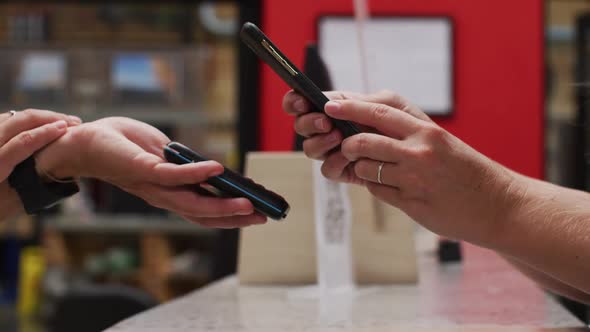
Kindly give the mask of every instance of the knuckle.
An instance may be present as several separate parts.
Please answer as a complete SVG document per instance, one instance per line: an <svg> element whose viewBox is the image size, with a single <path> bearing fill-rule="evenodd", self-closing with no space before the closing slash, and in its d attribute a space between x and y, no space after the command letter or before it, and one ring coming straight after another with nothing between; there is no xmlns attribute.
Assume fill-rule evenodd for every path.
<svg viewBox="0 0 590 332"><path fill-rule="evenodd" d="M367 163L364 161L359 161L354 164L354 169L353 167L354 172L357 176L361 176L368 173L366 173L367 169Z"/></svg>
<svg viewBox="0 0 590 332"><path fill-rule="evenodd" d="M20 113L30 121L36 120L39 118L38 111L38 110L28 108L30 109L26 109Z"/></svg>
<svg viewBox="0 0 590 332"><path fill-rule="evenodd" d="M32 144L36 141L35 140L36 135L29 131L26 131L20 134L18 139L21 144L25 146L27 146Z"/></svg>
<svg viewBox="0 0 590 332"><path fill-rule="evenodd" d="M422 145L424 146L417 147L411 150L410 154L411 154L414 159L421 160L431 160L434 154L434 150L432 146L428 145Z"/></svg>
<svg viewBox="0 0 590 332"><path fill-rule="evenodd" d="M166 173L161 171L162 170L157 167L158 165L157 164L153 165L149 168L149 174L152 174L153 181L156 183L163 185L169 185L169 178L168 178Z"/></svg>
<svg viewBox="0 0 590 332"><path fill-rule="evenodd" d="M297 117L294 123L294 128L297 133L303 136L307 136L314 130L310 130L311 125L311 121L312 119L308 116L300 116L298 117Z"/></svg>
<svg viewBox="0 0 590 332"><path fill-rule="evenodd" d="M369 141L366 135L361 135L357 138L356 143L356 150L359 151L363 151L368 147L369 143Z"/></svg>
<svg viewBox="0 0 590 332"><path fill-rule="evenodd" d="M395 92L391 90L385 89L378 91L378 95L380 95L387 100L394 101L398 99L399 95Z"/></svg>
<svg viewBox="0 0 590 332"><path fill-rule="evenodd" d="M319 159L322 155L318 150L317 146L314 144L313 140L308 139L303 142L303 149L304 153L308 158L315 159Z"/></svg>
<svg viewBox="0 0 590 332"><path fill-rule="evenodd" d="M443 140L445 136L445 132L442 128L435 125L430 124L425 126L422 130L423 134L427 141L432 142L436 142L441 141Z"/></svg>
<svg viewBox="0 0 590 332"><path fill-rule="evenodd" d="M369 143L367 136L363 134L359 134L352 137L344 144L342 144L342 153L348 158L353 158L358 155L363 151L367 150Z"/></svg>
<svg viewBox="0 0 590 332"><path fill-rule="evenodd" d="M338 91L336 92L334 92L332 96L333 97L332 100L342 100L351 99L347 97L345 93Z"/></svg>
<svg viewBox="0 0 590 332"><path fill-rule="evenodd" d="M389 113L389 109L386 105L380 104L373 104L371 107L371 113L373 117L376 122L380 122L386 119Z"/></svg>
<svg viewBox="0 0 590 332"><path fill-rule="evenodd" d="M301 135L306 136L307 134L305 123L306 119L305 117L297 117L294 123L294 129L297 133Z"/></svg>
<svg viewBox="0 0 590 332"><path fill-rule="evenodd" d="M313 150L310 146L311 145L309 140L305 140L303 143L303 150L305 155L309 158L314 159L314 155Z"/></svg>
<svg viewBox="0 0 590 332"><path fill-rule="evenodd" d="M332 174L334 173L332 169L329 164L329 163L324 162L321 166L320 170L321 170L322 175L328 179L332 179L336 177Z"/></svg>

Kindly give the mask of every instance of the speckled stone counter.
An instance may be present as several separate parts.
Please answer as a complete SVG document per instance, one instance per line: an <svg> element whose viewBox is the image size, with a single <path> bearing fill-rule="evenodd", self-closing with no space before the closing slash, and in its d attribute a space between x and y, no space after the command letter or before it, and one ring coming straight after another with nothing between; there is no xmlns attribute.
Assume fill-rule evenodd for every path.
<svg viewBox="0 0 590 332"><path fill-rule="evenodd" d="M421 254L419 259L420 279L418 285L373 286L361 287L351 296L340 296L329 299L318 298L310 287L241 287L235 277L227 278L182 298L158 307L124 321L111 328L109 332L227 331L270 332L311 331L315 332L348 331L362 332L389 331L583 331L585 326L552 298L546 295L530 281L492 252L471 246L464 246L465 259L461 264L440 265L432 254Z"/></svg>

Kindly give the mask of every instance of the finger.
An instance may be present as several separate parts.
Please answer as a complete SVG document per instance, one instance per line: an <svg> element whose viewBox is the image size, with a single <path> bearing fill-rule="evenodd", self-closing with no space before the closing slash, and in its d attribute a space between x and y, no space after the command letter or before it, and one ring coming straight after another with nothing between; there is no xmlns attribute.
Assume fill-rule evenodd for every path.
<svg viewBox="0 0 590 332"><path fill-rule="evenodd" d="M367 182L366 186L369 192L377 198L391 205L401 209L403 204L403 201L401 197L401 191L397 188L385 185L381 185L376 183L371 182Z"/></svg>
<svg viewBox="0 0 590 332"><path fill-rule="evenodd" d="M327 91L323 93L331 100L346 100L350 99L367 101L368 102L384 104L400 110L413 116L414 117L425 121L432 122L430 118L416 106L411 103L404 97L394 92L387 90L383 90L373 94L361 94L352 92L336 91ZM287 93L283 99L283 107L289 114L296 115L300 115L310 111L310 104L304 97L292 90Z"/></svg>
<svg viewBox="0 0 590 332"><path fill-rule="evenodd" d="M345 139L341 145L341 150L344 156L350 161L355 161L362 158L367 158L379 161L390 162L399 162L399 157L402 152L401 142L397 140L382 135L369 133L361 133Z"/></svg>
<svg viewBox="0 0 590 332"><path fill-rule="evenodd" d="M364 100L368 102L378 103L382 103L402 111L412 116L421 120L429 122L433 122L429 117L416 106L409 102L406 98L402 96L397 93L387 90L383 90L368 96Z"/></svg>
<svg viewBox="0 0 590 332"><path fill-rule="evenodd" d="M338 119L351 121L363 125L375 128L386 135L392 137L402 139L410 135L418 130L420 125L420 120L406 113L386 105L356 100L341 100L339 101L331 101L326 104L325 110L328 116Z"/></svg>
<svg viewBox="0 0 590 332"><path fill-rule="evenodd" d="M255 213L247 216L236 216L220 218L203 218L195 217L188 215L183 215L183 218L190 222L198 224L205 227L212 228L230 229L237 228L248 227L246 226L265 224L268 220L265 216Z"/></svg>
<svg viewBox="0 0 590 332"><path fill-rule="evenodd" d="M319 113L310 113L297 117L294 124L294 128L296 132L300 135L305 137L309 137L318 134L327 133L331 131L333 127L331 122L325 114Z"/></svg>
<svg viewBox="0 0 590 332"><path fill-rule="evenodd" d="M326 160L322 163L321 170L322 174L327 178L331 180L339 180L343 178L345 171L350 163L342 154L339 150L327 156Z"/></svg>
<svg viewBox="0 0 590 332"><path fill-rule="evenodd" d="M20 133L5 144L0 149L0 179L6 179L15 166L48 144L52 142L67 132L67 123L61 120L54 123L47 124L31 130Z"/></svg>
<svg viewBox="0 0 590 332"><path fill-rule="evenodd" d="M303 145L303 149L307 157L312 159L321 160L325 159L326 154L336 147L340 145L342 141L342 134L337 130L333 130L328 134L324 134L315 136L304 140Z"/></svg>
<svg viewBox="0 0 590 332"><path fill-rule="evenodd" d="M0 123L0 146L3 145L13 137L22 132L61 120L66 122L68 126L80 125L81 121L79 118L50 111L29 109L17 113L13 116L9 116L6 120Z"/></svg>
<svg viewBox="0 0 590 332"><path fill-rule="evenodd" d="M196 184L206 182L211 177L221 175L224 171L224 167L220 164L214 161L203 161L205 162L200 162L181 165L160 162L156 164L150 172L152 181L153 183L165 186L177 186L189 184Z"/></svg>
<svg viewBox="0 0 590 332"><path fill-rule="evenodd" d="M0 114L0 123L8 119L14 115L10 113L12 112L5 112Z"/></svg>
<svg viewBox="0 0 590 332"><path fill-rule="evenodd" d="M175 212L182 215L189 215L197 217L223 217L239 215L249 215L254 213L254 208L251 202L244 198L222 198L201 196L194 191L185 187L177 187L173 188L154 185L148 185L136 190L135 194L145 199L148 203L157 207Z"/></svg>
<svg viewBox="0 0 590 332"><path fill-rule="evenodd" d="M356 176L364 180L371 182L394 187L399 189L401 186L399 176L399 168L398 164L392 163L383 163L381 170L381 183L379 183L379 168L382 162L380 162L368 159L361 159L354 164L354 172Z"/></svg>
<svg viewBox="0 0 590 332"><path fill-rule="evenodd" d="M341 100L352 99L365 101L367 102L384 104L402 111L424 121L433 122L430 118L415 105L411 103L404 97L394 92L387 90L383 90L373 94L361 94L350 92L331 91L325 93L329 98L331 100Z"/></svg>
<svg viewBox="0 0 590 332"><path fill-rule="evenodd" d="M309 112L311 108L309 102L301 95L292 90L284 96L282 105L284 110L288 113L292 115L301 115Z"/></svg>
<svg viewBox="0 0 590 332"><path fill-rule="evenodd" d="M323 93L331 100L342 100L353 99L362 100L366 99L369 95L352 92L346 91L327 91Z"/></svg>
<svg viewBox="0 0 590 332"><path fill-rule="evenodd" d="M288 113L294 115L301 115L307 113L311 111L311 105L307 99L300 94L291 89L284 97L283 100L283 109ZM327 91L323 93L331 100L336 100L355 99L364 100L371 97L369 96L353 92L337 91ZM379 102L379 99L375 99L375 102Z"/></svg>
<svg viewBox="0 0 590 332"><path fill-rule="evenodd" d="M185 195L179 194L174 195L177 199L182 196L186 196L185 201L170 201L170 204L175 212L181 213L198 217L217 217L240 216L249 215L254 213L254 208L251 202L244 198L222 198L202 196L189 192ZM192 199L188 194L192 194Z"/></svg>

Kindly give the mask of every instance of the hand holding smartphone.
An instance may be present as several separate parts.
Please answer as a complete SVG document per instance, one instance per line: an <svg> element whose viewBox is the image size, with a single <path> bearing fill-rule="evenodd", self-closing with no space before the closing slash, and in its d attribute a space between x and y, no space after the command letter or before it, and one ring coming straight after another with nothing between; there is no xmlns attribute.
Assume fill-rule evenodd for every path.
<svg viewBox="0 0 590 332"><path fill-rule="evenodd" d="M271 67L289 86L302 95L313 105L312 110L318 112L324 112L325 105L329 100L320 89L289 60L256 25L248 22L243 25L240 35L241 39L257 56ZM345 138L361 132L356 125L348 121L335 119L331 119L335 127L342 133Z"/></svg>
<svg viewBox="0 0 590 332"><path fill-rule="evenodd" d="M218 176L211 177L206 183L213 187L217 190L208 192L213 195L221 197L241 197L246 198L252 202L255 210L275 220L280 220L286 217L290 208L288 203L284 198L277 194L268 190L250 179L243 176L226 168L224 173ZM170 142L164 149L164 155L168 162L178 164L184 164L209 160L191 149L177 142ZM201 192L206 189L197 184L196 191Z"/></svg>

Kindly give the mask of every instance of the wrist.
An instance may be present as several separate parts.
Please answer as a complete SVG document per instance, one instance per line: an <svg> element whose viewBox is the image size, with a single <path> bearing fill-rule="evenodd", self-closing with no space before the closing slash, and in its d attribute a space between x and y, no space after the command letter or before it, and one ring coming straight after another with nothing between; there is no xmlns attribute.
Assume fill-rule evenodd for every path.
<svg viewBox="0 0 590 332"><path fill-rule="evenodd" d="M37 152L35 156L37 172L40 176L44 176L48 178L47 180L60 180L76 178L83 176L83 155L82 150L85 145L84 142L88 132L84 129L85 125L68 128L68 132L58 139Z"/></svg>

